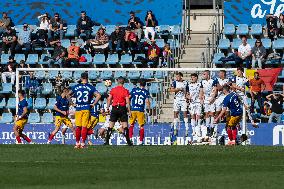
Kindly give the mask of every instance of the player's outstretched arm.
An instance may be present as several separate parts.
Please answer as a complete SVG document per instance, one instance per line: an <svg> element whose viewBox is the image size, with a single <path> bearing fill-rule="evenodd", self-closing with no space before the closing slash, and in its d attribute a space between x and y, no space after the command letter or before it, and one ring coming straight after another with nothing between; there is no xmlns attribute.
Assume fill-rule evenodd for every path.
<svg viewBox="0 0 284 189"><path fill-rule="evenodd" d="M219 115L214 119L214 123L216 123L220 120L221 116L222 118L225 113L226 113L226 109L228 108L223 108Z"/></svg>
<svg viewBox="0 0 284 189"><path fill-rule="evenodd" d="M55 111L60 113L64 115L68 115L67 114L65 111L61 111L57 106L56 104L54 107L54 109Z"/></svg>
<svg viewBox="0 0 284 189"><path fill-rule="evenodd" d="M101 98L101 94L97 92L95 92L94 95L96 97L94 103L93 102L92 106L95 106Z"/></svg>

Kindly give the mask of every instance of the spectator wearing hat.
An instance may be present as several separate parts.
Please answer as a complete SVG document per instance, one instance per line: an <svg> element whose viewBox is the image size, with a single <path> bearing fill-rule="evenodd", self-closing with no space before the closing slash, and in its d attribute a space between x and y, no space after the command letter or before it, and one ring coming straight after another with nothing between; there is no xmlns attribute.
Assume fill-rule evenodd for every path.
<svg viewBox="0 0 284 189"><path fill-rule="evenodd" d="M130 54L131 52L132 51L137 48L138 44L137 36L136 35L131 29L132 28L127 27L129 28L126 28L124 39L125 42L123 52L124 54L127 50Z"/></svg>
<svg viewBox="0 0 284 189"><path fill-rule="evenodd" d="M251 47L247 42L247 38L248 37L244 36L242 38L242 44L239 46L238 51L238 58L236 60L237 67L243 66L241 65L244 63L246 64L246 68L249 68L250 65L249 64L251 60L251 56L252 52L251 51Z"/></svg>
<svg viewBox="0 0 284 189"><path fill-rule="evenodd" d="M3 39L2 48L2 53L8 54L8 51L10 51L10 54L13 55L15 54L15 50L17 43L17 38L14 31L13 32L12 28L8 27L7 30L7 32L3 34L3 38L1 39Z"/></svg>
<svg viewBox="0 0 284 189"><path fill-rule="evenodd" d="M16 66L15 61L12 55L11 57L10 55L9 60L9 61L7 65L6 64L4 68L1 77L2 75L2 81L3 83L7 83L7 77L11 79L11 83L14 84L15 80L15 76Z"/></svg>
<svg viewBox="0 0 284 189"><path fill-rule="evenodd" d="M48 33L48 40L51 41L53 40L55 36L59 36L60 40L62 40L64 36L63 23L62 19L60 17L59 13L55 13L54 16L55 17L50 20L50 21Z"/></svg>
<svg viewBox="0 0 284 189"><path fill-rule="evenodd" d="M81 11L81 15L77 22L77 29L75 31L75 37L79 37L83 38L87 40L90 39L91 36L93 23L90 17L86 15L86 13L85 11Z"/></svg>
<svg viewBox="0 0 284 189"><path fill-rule="evenodd" d="M149 36L150 33L151 35L151 40L154 40L155 38L155 28L157 24L157 21L154 14L153 14L151 10L150 10L148 11L147 12L147 13L145 17L145 26L146 24L145 37L146 39L150 39Z"/></svg>
<svg viewBox="0 0 284 189"><path fill-rule="evenodd" d="M254 78L249 81L250 89L250 94L252 99L251 100L251 112L254 112L254 106L256 99L258 102L258 104L260 109L260 113L263 114L263 105L262 94L265 89L266 86L263 80L259 77L259 73L257 72L254 73Z"/></svg>
<svg viewBox="0 0 284 189"><path fill-rule="evenodd" d="M49 28L50 22L50 21L48 13L45 13L45 14L38 16L38 19L40 23L39 22L39 27L37 33L37 34L39 38L40 39L46 41Z"/></svg>
<svg viewBox="0 0 284 189"><path fill-rule="evenodd" d="M66 50L62 45L61 47L61 41L59 40L55 40L57 41L49 42L51 43L49 44L54 46L54 51L53 55L48 61L48 63L49 67L50 67L56 63L58 63L61 69L65 63Z"/></svg>
<svg viewBox="0 0 284 189"><path fill-rule="evenodd" d="M70 68L73 62L74 66L74 67L78 67L79 63L79 59L80 57L79 55L80 51L80 47L78 46L76 46L77 41L76 40L72 40L71 42L71 46L67 49L68 55L67 62L67 66L70 66Z"/></svg>
<svg viewBox="0 0 284 189"><path fill-rule="evenodd" d="M18 43L16 47L16 51L18 52L22 51L22 48L25 48L25 55L27 58L29 51L30 53L32 45L31 41L31 38L32 32L35 30L27 24L25 24L27 23L23 24L23 29L19 31L18 36Z"/></svg>
<svg viewBox="0 0 284 189"><path fill-rule="evenodd" d="M2 18L0 20L0 36L4 33L6 32L7 28L12 26L12 21L10 17L9 18L6 12L3 12L2 14Z"/></svg>
<svg viewBox="0 0 284 189"><path fill-rule="evenodd" d="M272 111L269 117L269 119L268 123L272 123L274 118L276 118L278 124L281 120L281 116L283 112L283 99L284 95L282 94L277 94L273 93L275 94L271 94L266 97L268 99L271 104L271 111Z"/></svg>
<svg viewBox="0 0 284 189"><path fill-rule="evenodd" d="M140 19L139 18L135 16L135 12L133 11L130 12L130 17L128 21L128 26L137 36L139 41L141 39L142 33L142 27L143 27L141 23L142 23Z"/></svg>
<svg viewBox="0 0 284 189"><path fill-rule="evenodd" d="M266 53L266 49L263 46L261 40L257 39L259 40L256 40L255 45L252 49L252 68L256 68L256 62L258 62L258 67L261 68L262 68L262 64L265 60Z"/></svg>
<svg viewBox="0 0 284 189"><path fill-rule="evenodd" d="M120 28L119 26L116 26L115 31L111 33L110 37L109 46L110 52L113 53L113 51L117 51L121 49L125 49L121 46L123 45L124 37L124 33Z"/></svg>
<svg viewBox="0 0 284 189"><path fill-rule="evenodd" d="M144 46L148 47L147 58L147 63L151 62L150 66L155 68L158 67L159 63L160 48L157 46L155 40L150 40L152 41L146 41L144 42Z"/></svg>

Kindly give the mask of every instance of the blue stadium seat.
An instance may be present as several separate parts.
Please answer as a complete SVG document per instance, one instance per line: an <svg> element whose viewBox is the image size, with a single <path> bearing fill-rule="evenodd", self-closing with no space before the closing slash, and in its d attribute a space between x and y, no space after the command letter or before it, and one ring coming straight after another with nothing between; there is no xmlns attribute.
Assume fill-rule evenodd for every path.
<svg viewBox="0 0 284 189"><path fill-rule="evenodd" d="M106 64L113 65L118 63L119 59L118 58L118 54L109 54L107 59Z"/></svg>
<svg viewBox="0 0 284 189"><path fill-rule="evenodd" d="M112 84L109 88L108 86L108 91L109 91L113 88L119 85L116 84L118 83L112 83Z"/></svg>
<svg viewBox="0 0 284 189"><path fill-rule="evenodd" d="M105 28L106 30L106 34L111 35L111 33L115 31L115 27L117 26L113 25L106 25Z"/></svg>
<svg viewBox="0 0 284 189"><path fill-rule="evenodd" d="M100 75L99 71L89 71L88 73L89 79L93 80L98 78Z"/></svg>
<svg viewBox="0 0 284 189"><path fill-rule="evenodd" d="M92 63L92 59L93 59L91 55L92 54L83 54L81 55L85 57L87 61L85 62L80 62L80 65L90 65Z"/></svg>
<svg viewBox="0 0 284 189"><path fill-rule="evenodd" d="M120 64L124 65L128 65L131 64L132 60L132 56L128 54L123 55L121 57Z"/></svg>
<svg viewBox="0 0 284 189"><path fill-rule="evenodd" d="M62 39L61 41L61 45L65 48L67 48L71 46L71 43L69 39Z"/></svg>
<svg viewBox="0 0 284 189"><path fill-rule="evenodd" d="M34 64L38 63L39 60L38 55L39 54L29 54L27 60L26 59L26 64Z"/></svg>
<svg viewBox="0 0 284 189"><path fill-rule="evenodd" d="M3 99L0 101L0 109L5 107L6 105L6 103L5 98L1 98Z"/></svg>
<svg viewBox="0 0 284 189"><path fill-rule="evenodd" d="M230 43L229 39L220 39L219 42L218 48L222 50L226 50L230 48Z"/></svg>
<svg viewBox="0 0 284 189"><path fill-rule="evenodd" d="M35 124L35 123L39 123L40 121L40 117L39 113L30 113L28 119L28 123Z"/></svg>
<svg viewBox="0 0 284 189"><path fill-rule="evenodd" d="M20 63L21 60L24 60L25 62L26 59L24 54L15 54L14 59L16 62L16 63Z"/></svg>
<svg viewBox="0 0 284 189"><path fill-rule="evenodd" d="M49 98L48 103L46 107L48 109L53 110L56 103L56 98Z"/></svg>
<svg viewBox="0 0 284 189"><path fill-rule="evenodd" d="M160 48L164 48L165 44L164 39L156 39L156 45Z"/></svg>
<svg viewBox="0 0 284 189"><path fill-rule="evenodd" d="M46 57L51 57L51 54L42 54L38 62L38 64L48 64L46 60L45 62L44 59Z"/></svg>
<svg viewBox="0 0 284 189"><path fill-rule="evenodd" d="M97 91L101 94L108 92L107 91L107 87L103 84L105 83L97 83L96 86Z"/></svg>
<svg viewBox="0 0 284 189"><path fill-rule="evenodd" d="M170 30L171 35L176 36L176 35L180 35L181 33L181 27L178 25L173 25L171 28L171 32Z"/></svg>
<svg viewBox="0 0 284 189"><path fill-rule="evenodd" d="M52 93L52 83L43 83L42 86L43 87L42 94L47 95Z"/></svg>
<svg viewBox="0 0 284 189"><path fill-rule="evenodd" d="M69 83L69 87L73 87L78 84L76 83Z"/></svg>
<svg viewBox="0 0 284 189"><path fill-rule="evenodd" d="M223 57L225 57L224 53L216 53L214 54L213 63L216 64L222 64L222 61L219 60Z"/></svg>
<svg viewBox="0 0 284 189"><path fill-rule="evenodd" d="M280 79L284 79L284 70L282 70L282 71L278 78ZM284 56L284 55L283 54L283 56Z"/></svg>
<svg viewBox="0 0 284 189"><path fill-rule="evenodd" d="M15 24L14 29L17 33L21 30L23 30L23 25L16 25Z"/></svg>
<svg viewBox="0 0 284 189"><path fill-rule="evenodd" d="M57 76L58 78L59 71L55 70L51 70L53 71L48 71L46 77L48 79L56 79Z"/></svg>
<svg viewBox="0 0 284 189"><path fill-rule="evenodd" d="M9 56L10 58L11 54L2 54L1 57L1 64L7 64L9 61Z"/></svg>
<svg viewBox="0 0 284 189"><path fill-rule="evenodd" d="M81 78L81 74L86 71L75 71L73 76L75 80L79 80Z"/></svg>
<svg viewBox="0 0 284 189"><path fill-rule="evenodd" d="M235 39L233 39L232 46L231 44L232 49L238 49L241 44L242 44L242 40L237 38Z"/></svg>
<svg viewBox="0 0 284 189"><path fill-rule="evenodd" d="M37 109L42 110L46 108L46 99L44 98L36 98L34 104L34 108Z"/></svg>
<svg viewBox="0 0 284 189"><path fill-rule="evenodd" d="M53 119L53 114L51 113L44 113L42 117L42 121L40 122L48 124L49 123L53 123L54 119L53 121L54 117Z"/></svg>
<svg viewBox="0 0 284 189"><path fill-rule="evenodd" d="M234 35L235 33L235 28L234 24L225 24L224 27L224 35Z"/></svg>
<svg viewBox="0 0 284 189"><path fill-rule="evenodd" d="M152 94L156 94L160 92L160 90L159 83L150 83L149 89L149 93Z"/></svg>
<svg viewBox="0 0 284 189"><path fill-rule="evenodd" d="M67 28L67 30L65 34L66 37L74 37L75 35L76 25L68 25Z"/></svg>
<svg viewBox="0 0 284 189"><path fill-rule="evenodd" d="M5 94L10 94L12 91L12 83L2 83L2 91L0 91L0 93Z"/></svg>
<svg viewBox="0 0 284 189"><path fill-rule="evenodd" d="M31 97L27 99L28 107L29 111L31 109L33 109L33 97L32 99Z"/></svg>
<svg viewBox="0 0 284 189"><path fill-rule="evenodd" d="M272 48L277 50L281 50L284 49L284 39L279 39L281 38L278 39L273 41Z"/></svg>
<svg viewBox="0 0 284 189"><path fill-rule="evenodd" d="M13 118L12 113L4 113L3 112L2 117L0 121L0 123L12 123L13 122Z"/></svg>
<svg viewBox="0 0 284 189"><path fill-rule="evenodd" d="M93 59L93 63L97 65L105 64L105 58L104 54L96 54Z"/></svg>
<svg viewBox="0 0 284 189"><path fill-rule="evenodd" d="M130 93L134 87L134 84L132 83L125 83L124 86Z"/></svg>
<svg viewBox="0 0 284 189"><path fill-rule="evenodd" d="M92 29L92 36L95 36L101 26L93 26Z"/></svg>
<svg viewBox="0 0 284 189"><path fill-rule="evenodd" d="M247 39L247 43L250 44L250 45L252 49L255 45L256 39Z"/></svg>
<svg viewBox="0 0 284 189"><path fill-rule="evenodd" d="M255 36L262 35L263 31L262 29L262 25L260 24L252 24L250 34L253 35L257 35Z"/></svg>
<svg viewBox="0 0 284 189"><path fill-rule="evenodd" d="M106 79L111 79L112 77L112 71L102 71L101 74L101 79L105 80Z"/></svg>
<svg viewBox="0 0 284 189"><path fill-rule="evenodd" d="M231 60L231 61L226 62L226 65L234 65L235 64L235 60ZM229 57L233 55L233 53L229 53L227 57Z"/></svg>
<svg viewBox="0 0 284 189"><path fill-rule="evenodd" d="M44 79L45 77L45 73L46 75L45 71L41 70L39 71L35 71L35 77L38 79Z"/></svg>
<svg viewBox="0 0 284 189"><path fill-rule="evenodd" d="M262 43L265 48L266 49L270 49L272 44L271 41L272 40L268 38L265 38L261 39Z"/></svg>
<svg viewBox="0 0 284 189"><path fill-rule="evenodd" d="M140 72L138 71L129 71L128 75L127 75L129 79L139 79L140 77Z"/></svg>
<svg viewBox="0 0 284 189"><path fill-rule="evenodd" d="M153 71L142 71L141 78L146 79L148 79L153 78L154 74Z"/></svg>
<svg viewBox="0 0 284 189"><path fill-rule="evenodd" d="M236 33L238 35L247 35L249 33L249 29L247 24L239 24L237 28Z"/></svg>
<svg viewBox="0 0 284 189"><path fill-rule="evenodd" d="M62 72L61 73L62 79L64 79L68 80L72 79L72 71L64 71Z"/></svg>
<svg viewBox="0 0 284 189"><path fill-rule="evenodd" d="M155 99L150 98L150 108L152 109L157 107L157 103Z"/></svg>
<svg viewBox="0 0 284 189"><path fill-rule="evenodd" d="M163 71L156 71L154 77L157 79L163 79L165 76Z"/></svg>
<svg viewBox="0 0 284 189"><path fill-rule="evenodd" d="M168 35L169 34L171 29L169 25L161 25L156 27L157 35Z"/></svg>
<svg viewBox="0 0 284 189"><path fill-rule="evenodd" d="M126 75L126 71L115 71L114 78L116 78L116 79L120 77L124 77L125 79Z"/></svg>
<svg viewBox="0 0 284 189"><path fill-rule="evenodd" d="M10 109L16 109L16 98L9 98L7 104L7 108Z"/></svg>
<svg viewBox="0 0 284 189"><path fill-rule="evenodd" d="M133 60L132 64L142 64L141 61L141 59L145 59L145 54L135 54L134 61Z"/></svg>

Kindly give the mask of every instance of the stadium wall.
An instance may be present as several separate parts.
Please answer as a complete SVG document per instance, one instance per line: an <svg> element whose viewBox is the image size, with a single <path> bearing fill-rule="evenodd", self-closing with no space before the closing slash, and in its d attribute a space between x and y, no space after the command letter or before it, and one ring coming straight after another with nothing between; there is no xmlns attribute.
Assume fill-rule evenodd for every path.
<svg viewBox="0 0 284 189"><path fill-rule="evenodd" d="M168 0L164 1L158 0L137 0L133 1L129 0L122 1L118 0L82 0L78 1L74 0L24 0L6 0L0 2L1 11L8 12L9 15L13 20L16 25L26 23L33 24L37 24L37 16L47 12L52 15L56 12L60 13L67 24L76 24L82 10L85 10L92 19L104 25L115 24L123 25L127 23L129 17L129 13L131 10L136 12L137 16L144 22L144 18L147 10L152 10L156 17L160 25L163 24L170 24L168 25L180 24L182 20L182 0Z"/></svg>
<svg viewBox="0 0 284 189"><path fill-rule="evenodd" d="M259 145L272 146L279 145L284 146L284 124L259 124L259 128L255 128L248 124L247 133L249 138L248 143L251 145ZM144 128L145 128L145 145L170 145L171 128L171 124L146 124ZM46 144L48 137L48 133L52 132L54 125L50 124L29 124L25 126L26 133L35 143L39 143ZM13 128L11 124L0 124L1 131L0 132L0 144L15 144L15 137L12 128ZM111 139L111 145L125 145L124 137L119 136L116 132ZM191 141L190 137L178 137L177 140L178 145L187 145ZM74 135L69 131L66 135L66 144L74 144L75 140ZM218 128L218 132L220 136L227 136L224 124L220 124ZM55 137L53 144L60 144L62 135L61 132L58 132ZM102 145L104 140L98 139L94 139L93 134L91 138L95 145ZM184 136L184 126L182 126L179 132L180 136ZM138 135L138 125L134 130L134 134ZM138 137L134 139L134 144L137 144ZM102 127L99 124L97 127L98 128ZM239 132L239 136L243 133Z"/></svg>
<svg viewBox="0 0 284 189"><path fill-rule="evenodd" d="M234 25L242 24L246 24L250 25L255 24L260 24L265 25L266 21L265 16L268 14L273 14L278 16L278 15L284 11L284 5L282 0L225 0L224 5L225 24L236 24Z"/></svg>

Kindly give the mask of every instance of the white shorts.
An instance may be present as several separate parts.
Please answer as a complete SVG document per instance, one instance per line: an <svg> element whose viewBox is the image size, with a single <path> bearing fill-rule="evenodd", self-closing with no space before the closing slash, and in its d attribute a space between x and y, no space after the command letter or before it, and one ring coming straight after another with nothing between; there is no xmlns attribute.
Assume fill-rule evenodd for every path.
<svg viewBox="0 0 284 189"><path fill-rule="evenodd" d="M202 108L200 103L191 103L190 106L190 114L192 115L196 115L194 114L198 115L201 115L201 110Z"/></svg>
<svg viewBox="0 0 284 189"><path fill-rule="evenodd" d="M176 112L183 111L181 112L186 112L187 110L187 104L186 100L180 99L174 99L173 111Z"/></svg>
<svg viewBox="0 0 284 189"><path fill-rule="evenodd" d="M212 104L206 103L204 105L204 111L205 113L210 112L215 112L215 103Z"/></svg>
<svg viewBox="0 0 284 189"><path fill-rule="evenodd" d="M223 107L223 103L225 96L220 96L219 99L218 97L214 103L216 110L217 111L221 111Z"/></svg>

